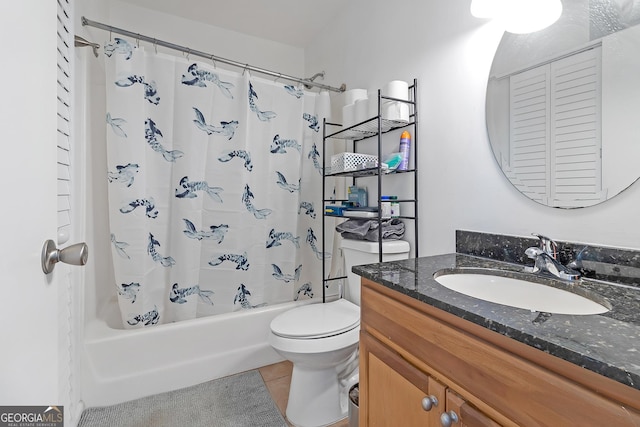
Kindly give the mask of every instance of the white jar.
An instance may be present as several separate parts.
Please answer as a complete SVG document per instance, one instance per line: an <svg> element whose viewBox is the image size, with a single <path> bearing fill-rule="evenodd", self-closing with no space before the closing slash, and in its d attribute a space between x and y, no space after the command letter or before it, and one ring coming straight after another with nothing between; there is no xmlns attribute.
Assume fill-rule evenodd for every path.
<svg viewBox="0 0 640 427"><path fill-rule="evenodd" d="M381 217L386 219L395 217L399 216L399 205L397 201L397 196L381 196ZM393 215L395 211L395 216Z"/></svg>
<svg viewBox="0 0 640 427"><path fill-rule="evenodd" d="M390 202L390 214L391 218L398 218L400 215L400 205L398 201L394 200Z"/></svg>
<svg viewBox="0 0 640 427"><path fill-rule="evenodd" d="M387 218L385 219L391 218L392 214L391 206L391 202L389 201L381 201L381 218Z"/></svg>

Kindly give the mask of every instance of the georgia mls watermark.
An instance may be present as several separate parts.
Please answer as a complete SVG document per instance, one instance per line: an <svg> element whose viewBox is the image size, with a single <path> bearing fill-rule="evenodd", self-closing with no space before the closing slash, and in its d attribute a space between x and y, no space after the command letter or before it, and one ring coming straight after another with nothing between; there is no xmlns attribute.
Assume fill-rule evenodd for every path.
<svg viewBox="0 0 640 427"><path fill-rule="evenodd" d="M0 427L63 427L64 421L63 406L0 406Z"/></svg>

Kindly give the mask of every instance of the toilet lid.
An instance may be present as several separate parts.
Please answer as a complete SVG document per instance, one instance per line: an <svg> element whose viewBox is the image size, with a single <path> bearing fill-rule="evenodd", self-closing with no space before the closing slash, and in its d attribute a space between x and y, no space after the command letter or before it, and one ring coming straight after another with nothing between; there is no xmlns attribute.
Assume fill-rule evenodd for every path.
<svg viewBox="0 0 640 427"><path fill-rule="evenodd" d="M360 311L358 306L343 299L333 302L312 304L290 310L279 315L271 321L271 329L274 334L287 338L308 339L326 337L343 333L352 329L359 325L360 321Z"/></svg>

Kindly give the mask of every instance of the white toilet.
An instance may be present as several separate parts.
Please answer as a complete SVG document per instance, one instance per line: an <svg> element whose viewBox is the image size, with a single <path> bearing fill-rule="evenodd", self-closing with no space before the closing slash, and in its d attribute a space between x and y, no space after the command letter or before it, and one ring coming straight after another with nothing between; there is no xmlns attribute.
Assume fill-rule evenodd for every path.
<svg viewBox="0 0 640 427"><path fill-rule="evenodd" d="M348 411L347 392L349 387L358 380L357 373L359 329L360 321L360 277L351 272L351 266L376 263L379 259L377 242L360 241L343 239L342 246L345 262L345 268L348 274L345 297L333 302L307 305L290 310L274 318L271 324L270 344L279 354L293 363L293 369L286 413L289 422L298 427L319 427L332 424L346 417ZM383 261L407 259L410 250L408 242L400 240L383 242Z"/></svg>

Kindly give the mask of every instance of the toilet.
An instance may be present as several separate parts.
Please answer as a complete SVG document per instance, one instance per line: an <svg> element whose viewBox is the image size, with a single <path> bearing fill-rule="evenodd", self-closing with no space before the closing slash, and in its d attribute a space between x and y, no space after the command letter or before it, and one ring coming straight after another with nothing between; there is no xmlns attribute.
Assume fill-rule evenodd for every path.
<svg viewBox="0 0 640 427"><path fill-rule="evenodd" d="M279 315L271 321L270 345L282 356L293 363L293 369L286 413L288 421L297 427L318 427L330 425L346 417L348 412L348 390L358 379L358 350L360 318L360 277L350 271L352 266L379 262L379 246L377 242L362 241L343 239L341 246L344 256L347 281L344 297L333 302L313 304L295 308ZM410 248L408 242L400 240L383 241L383 261L394 261L408 258Z"/></svg>

